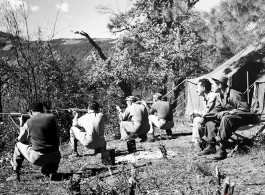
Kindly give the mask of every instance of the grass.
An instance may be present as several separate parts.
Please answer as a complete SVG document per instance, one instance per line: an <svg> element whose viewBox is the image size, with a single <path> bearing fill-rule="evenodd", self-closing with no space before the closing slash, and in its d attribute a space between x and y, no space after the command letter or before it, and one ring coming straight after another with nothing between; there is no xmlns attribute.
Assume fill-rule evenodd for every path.
<svg viewBox="0 0 265 195"><path fill-rule="evenodd" d="M114 166L110 167L102 165L100 154L96 155L92 155L94 151L88 150L81 146L78 147L79 153L85 156L72 160L67 159L71 151L69 145L65 143L61 147L62 158L59 169L62 177L61 181L51 181L47 178L42 176L40 172L40 167L35 166L25 161L22 168L21 182L4 182L11 172L11 165L8 161L11 157L12 150L1 152L0 171L0 193L3 194L94 194L102 195L115 194L129 194L131 189L135 189L135 194L144 195L150 194L168 195L174 194L197 195L211 195L221 188L217 183L215 172L216 166L220 169L222 177L221 185L226 177L230 178L231 182L235 183L235 194L265 194L265 171L264 166L265 140L264 135L259 135L255 140L254 144L250 146L248 151L244 153L237 152L230 158L217 162L210 161L206 158L196 156L192 146L189 144L190 134L184 133L188 127L180 123L173 132L175 135L175 139L169 140L160 140L153 143L141 143L137 142L137 149L147 151L157 151L163 153L166 158L148 159L143 158L133 163L129 162L119 162ZM122 142L108 139L108 148L115 148L115 150L126 151L126 142ZM135 155L141 154L139 150Z"/></svg>

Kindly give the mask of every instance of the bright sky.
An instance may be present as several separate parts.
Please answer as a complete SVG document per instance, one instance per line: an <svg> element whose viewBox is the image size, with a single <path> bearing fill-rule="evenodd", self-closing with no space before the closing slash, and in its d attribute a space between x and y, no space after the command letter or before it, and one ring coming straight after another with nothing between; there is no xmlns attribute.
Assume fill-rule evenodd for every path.
<svg viewBox="0 0 265 195"><path fill-rule="evenodd" d="M130 4L131 0L61 0L27 0L27 2L31 8L31 13L29 19L29 28L31 32L36 31L39 26L47 33L45 34L51 35L58 11L61 3L60 11L57 19L55 32L56 32L55 38L81 38L81 35L76 35L71 31L78 31L82 30L88 33L91 37L96 38L104 38L115 37L107 30L107 24L109 20L109 15L104 15L99 13L96 8L99 5L104 5L111 8L117 12L120 10L122 12L126 10ZM200 0L197 6L196 5L197 9L207 11L214 5L221 0ZM17 6L21 4L21 0L8 0L12 6ZM3 0L0 0L0 4Z"/></svg>

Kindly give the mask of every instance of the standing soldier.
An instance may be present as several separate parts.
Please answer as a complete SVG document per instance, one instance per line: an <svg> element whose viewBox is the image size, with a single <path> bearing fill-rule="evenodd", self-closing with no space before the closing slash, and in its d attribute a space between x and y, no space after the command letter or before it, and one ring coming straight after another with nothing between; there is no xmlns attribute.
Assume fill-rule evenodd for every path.
<svg viewBox="0 0 265 195"><path fill-rule="evenodd" d="M26 121L24 125L23 124L22 116L20 119L20 133L18 137L18 141L15 146L12 163L13 168L14 172L6 181L11 181L20 180L20 169L25 158L31 163L38 166L42 166L41 173L50 177L51 180L56 179L56 173L58 169L61 157L59 149L59 139L57 135L58 131L56 120L52 114L43 113L44 108L43 103L37 102L29 105L29 109L31 118ZM30 140L31 145L27 144Z"/></svg>

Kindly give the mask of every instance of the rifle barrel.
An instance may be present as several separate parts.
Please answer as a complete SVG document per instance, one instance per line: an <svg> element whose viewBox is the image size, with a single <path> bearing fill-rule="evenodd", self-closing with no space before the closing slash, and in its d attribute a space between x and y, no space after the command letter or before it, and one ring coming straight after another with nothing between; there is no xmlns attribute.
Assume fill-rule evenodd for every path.
<svg viewBox="0 0 265 195"><path fill-rule="evenodd" d="M86 109L72 108L67 108L69 109L59 109L55 110L57 109L53 110L49 110L52 112L53 112L56 111L54 112L59 111L74 111L84 113L88 112L87 111Z"/></svg>
<svg viewBox="0 0 265 195"><path fill-rule="evenodd" d="M0 113L0 115L8 115L12 117L22 117L20 116L26 117L30 117L30 115L29 114L15 113Z"/></svg>

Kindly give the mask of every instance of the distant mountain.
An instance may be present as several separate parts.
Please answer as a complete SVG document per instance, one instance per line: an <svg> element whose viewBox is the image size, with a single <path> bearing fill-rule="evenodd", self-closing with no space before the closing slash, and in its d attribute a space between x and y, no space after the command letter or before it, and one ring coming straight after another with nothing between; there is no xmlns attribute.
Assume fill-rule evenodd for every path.
<svg viewBox="0 0 265 195"><path fill-rule="evenodd" d="M68 39L64 38L66 39L55 39L50 42L52 49L58 51L64 55L68 57L75 57L79 62L80 60L80 64L84 64L88 56L93 49L94 49L87 39L84 38L80 39ZM8 57L12 56L13 51L12 53L13 46L10 40L11 35L0 31L0 58L3 57ZM116 41L116 39L104 38L93 38L93 39L101 48L103 53L108 57L112 55L113 51L112 47L113 47Z"/></svg>
<svg viewBox="0 0 265 195"><path fill-rule="evenodd" d="M81 39L56 39L51 41L51 45L54 50L59 51L63 54L67 55L68 56L73 56L81 60L85 60L92 50L93 49L94 49L87 39L83 38ZM112 47L113 47L116 40L114 39L110 39L94 38L93 40L99 45L102 50L103 53L108 57L113 54L113 50Z"/></svg>

